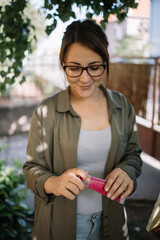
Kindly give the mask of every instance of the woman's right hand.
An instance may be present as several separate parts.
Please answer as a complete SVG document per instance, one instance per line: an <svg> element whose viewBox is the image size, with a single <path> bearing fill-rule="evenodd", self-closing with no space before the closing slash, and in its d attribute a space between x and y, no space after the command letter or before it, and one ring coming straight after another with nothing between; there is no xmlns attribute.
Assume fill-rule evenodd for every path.
<svg viewBox="0 0 160 240"><path fill-rule="evenodd" d="M48 194L53 194L57 196L63 195L65 197L71 200L74 200L76 195L78 195L80 191L84 189L84 185L80 178L78 177L80 177L86 181L87 181L88 173L88 172L78 168L73 168L75 169L70 169L65 172L61 175L59 176L55 176L49 177L46 181L44 185L45 192Z"/></svg>

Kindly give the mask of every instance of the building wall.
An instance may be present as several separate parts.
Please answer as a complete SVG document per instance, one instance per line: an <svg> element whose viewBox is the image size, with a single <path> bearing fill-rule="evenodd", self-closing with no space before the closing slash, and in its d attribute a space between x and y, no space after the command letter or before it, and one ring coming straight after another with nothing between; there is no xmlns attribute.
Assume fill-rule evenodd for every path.
<svg viewBox="0 0 160 240"><path fill-rule="evenodd" d="M111 15L109 18L109 23L107 24L106 33L107 36L109 41L109 50L110 56L114 55L113 50L114 46L116 45L117 41L118 40L122 39L124 35L135 36L141 36L140 46L149 44L149 38L150 8L150 4L151 0L140 0L137 9L130 9L128 15L128 16L123 22L119 23L115 15ZM143 55L148 57L150 54L149 46L148 45L148 49L145 54Z"/></svg>
<svg viewBox="0 0 160 240"><path fill-rule="evenodd" d="M160 0L151 0L151 7L150 24L150 42L152 46L151 55L154 56L160 56L160 26Z"/></svg>

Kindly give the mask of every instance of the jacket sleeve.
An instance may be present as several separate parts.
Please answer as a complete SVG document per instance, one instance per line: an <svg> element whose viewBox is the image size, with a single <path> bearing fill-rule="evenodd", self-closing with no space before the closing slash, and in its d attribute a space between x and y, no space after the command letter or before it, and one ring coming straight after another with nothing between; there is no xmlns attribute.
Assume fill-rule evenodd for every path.
<svg viewBox="0 0 160 240"><path fill-rule="evenodd" d="M136 178L141 174L142 160L140 156L141 152L142 152L139 141L138 137L138 133L136 121L136 117L133 106L129 103L127 99L125 99L125 103L128 107L126 108L127 112L128 113L124 115L128 117L127 118L124 124L126 125L125 128L127 127L128 131L128 137L124 153L117 167L118 167L125 171L133 181L134 183L134 188L132 193L134 192L137 186L137 183Z"/></svg>
<svg viewBox="0 0 160 240"><path fill-rule="evenodd" d="M52 193L49 195L45 193L44 186L45 181L50 177L54 175L51 170L51 165L48 163L51 163L52 150L51 145L52 147L52 140L51 136L52 132L49 125L48 127L50 134L48 141L44 141L44 137L47 133L43 123L44 121L45 108L41 107L40 107L35 110L33 114L30 128L28 144L27 149L27 159L23 167L23 170L27 184L27 187L31 189L35 195L39 197L44 203L45 204L47 204L53 201L55 197Z"/></svg>

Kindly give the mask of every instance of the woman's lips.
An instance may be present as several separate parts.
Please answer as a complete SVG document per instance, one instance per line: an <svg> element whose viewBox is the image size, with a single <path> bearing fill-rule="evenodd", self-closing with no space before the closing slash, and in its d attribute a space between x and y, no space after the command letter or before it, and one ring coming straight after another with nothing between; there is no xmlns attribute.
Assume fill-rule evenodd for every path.
<svg viewBox="0 0 160 240"><path fill-rule="evenodd" d="M92 84L88 84L90 85L80 85L79 87L84 90L89 90L87 89L91 88Z"/></svg>

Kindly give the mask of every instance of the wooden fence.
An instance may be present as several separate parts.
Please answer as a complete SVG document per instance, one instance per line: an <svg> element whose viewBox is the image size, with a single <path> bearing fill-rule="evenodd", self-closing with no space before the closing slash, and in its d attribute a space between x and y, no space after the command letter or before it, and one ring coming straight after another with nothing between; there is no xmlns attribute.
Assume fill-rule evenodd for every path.
<svg viewBox="0 0 160 240"><path fill-rule="evenodd" d="M110 77L106 87L120 92L124 94L130 101L133 105L137 116L137 120L139 131L139 135L140 141L143 151L160 160L160 56L155 58L144 58L146 59L138 58L132 59L132 63L130 58L126 59L126 58L121 59L121 61L117 62L112 60L110 66Z"/></svg>

